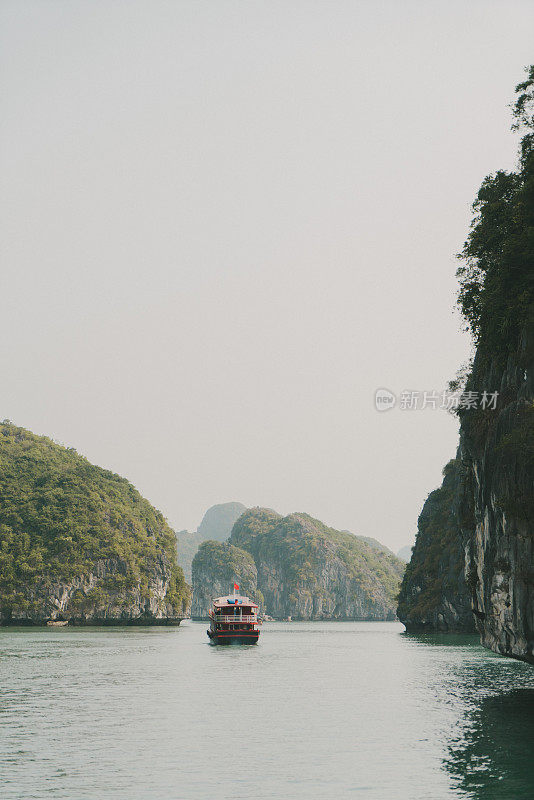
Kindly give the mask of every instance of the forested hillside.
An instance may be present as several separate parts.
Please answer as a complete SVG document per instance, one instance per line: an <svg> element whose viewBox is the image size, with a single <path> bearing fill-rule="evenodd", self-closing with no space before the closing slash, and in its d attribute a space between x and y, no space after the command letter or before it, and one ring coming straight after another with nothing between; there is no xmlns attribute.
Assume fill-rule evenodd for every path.
<svg viewBox="0 0 534 800"><path fill-rule="evenodd" d="M59 617L83 622L92 619L133 620L137 618L158 619L182 616L189 608L189 590L176 560L175 534L162 516L126 479L90 463L75 451L9 423L0 424L0 617L2 621L25 620L38 622Z"/></svg>
<svg viewBox="0 0 534 800"><path fill-rule="evenodd" d="M301 512L283 517L270 509L254 508L243 513L234 525L229 543L233 548L227 552L219 548L198 555L193 564L193 583L195 596L199 585L220 585L220 574L228 575L228 592L234 575L239 582L241 576L238 567L250 574L251 584L256 580L256 596L260 598L264 611L273 617L301 619L369 619L382 620L395 618L395 602L405 565L391 553L347 532L337 531ZM256 576L252 575L250 568L251 563L255 566ZM235 559L236 553L241 554L240 560Z"/></svg>

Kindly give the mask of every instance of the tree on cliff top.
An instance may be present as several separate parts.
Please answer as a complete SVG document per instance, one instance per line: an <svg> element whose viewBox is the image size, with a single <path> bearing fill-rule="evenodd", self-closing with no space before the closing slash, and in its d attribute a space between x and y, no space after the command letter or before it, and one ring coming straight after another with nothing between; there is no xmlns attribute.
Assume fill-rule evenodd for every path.
<svg viewBox="0 0 534 800"><path fill-rule="evenodd" d="M534 300L534 65L527 68L527 79L516 87L517 100L513 105L514 122L513 129L525 131L520 143L518 167L515 172L499 171L485 178L473 205L474 215L469 235L459 256L465 263L456 271L460 282L458 304L479 349L478 359L483 361L491 355L503 361L511 350L517 347L518 338L525 323L532 311Z"/></svg>

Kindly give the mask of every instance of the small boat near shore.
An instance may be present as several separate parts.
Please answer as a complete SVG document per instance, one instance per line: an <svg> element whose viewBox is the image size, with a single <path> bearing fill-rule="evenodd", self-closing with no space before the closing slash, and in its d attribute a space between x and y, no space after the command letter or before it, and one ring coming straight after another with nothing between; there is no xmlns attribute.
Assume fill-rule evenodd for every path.
<svg viewBox="0 0 534 800"><path fill-rule="evenodd" d="M238 585L234 583L234 593L231 595L215 598L208 613L210 620L210 627L207 631L208 636L213 644L256 644L259 638L261 622L258 618L258 605L246 596L237 595Z"/></svg>
<svg viewBox="0 0 534 800"><path fill-rule="evenodd" d="M68 625L68 620L50 620L48 621L47 621L46 625L52 627L63 627Z"/></svg>

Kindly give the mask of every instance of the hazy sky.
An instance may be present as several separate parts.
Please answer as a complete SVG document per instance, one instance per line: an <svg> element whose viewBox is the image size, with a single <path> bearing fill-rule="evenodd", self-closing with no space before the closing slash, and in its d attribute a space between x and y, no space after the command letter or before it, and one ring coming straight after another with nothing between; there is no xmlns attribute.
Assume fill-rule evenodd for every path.
<svg viewBox="0 0 534 800"><path fill-rule="evenodd" d="M0 4L2 108L0 125L2 246L0 309L1 353L1 416L75 448L94 462L124 475L178 527L196 528L207 506L232 499L281 511L306 511L334 526L378 538L394 549L412 542L421 505L456 449L458 424L442 410L376 412L374 390L443 390L471 349L454 311L456 259L469 226L471 203L485 174L514 166L516 139L510 132L510 103L524 66L533 61L534 2L371 2L144 0L5 0Z"/></svg>

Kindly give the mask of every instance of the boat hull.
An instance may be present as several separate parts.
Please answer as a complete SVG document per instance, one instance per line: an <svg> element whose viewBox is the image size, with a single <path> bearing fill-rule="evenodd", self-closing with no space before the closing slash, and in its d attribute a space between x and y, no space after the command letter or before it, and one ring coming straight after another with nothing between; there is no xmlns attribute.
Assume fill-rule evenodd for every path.
<svg viewBox="0 0 534 800"><path fill-rule="evenodd" d="M213 644L223 645L240 644L249 645L257 643L259 638L259 631L246 631L241 632L231 631L213 631L208 628L207 634Z"/></svg>

